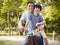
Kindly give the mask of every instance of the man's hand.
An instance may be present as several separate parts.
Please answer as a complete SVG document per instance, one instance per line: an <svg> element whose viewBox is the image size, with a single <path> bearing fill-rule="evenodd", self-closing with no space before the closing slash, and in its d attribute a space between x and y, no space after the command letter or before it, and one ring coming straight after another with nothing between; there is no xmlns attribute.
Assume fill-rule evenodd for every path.
<svg viewBox="0 0 60 45"><path fill-rule="evenodd" d="M23 32L24 31L24 27L22 27L24 26L20 27L17 29L21 31L19 32Z"/></svg>

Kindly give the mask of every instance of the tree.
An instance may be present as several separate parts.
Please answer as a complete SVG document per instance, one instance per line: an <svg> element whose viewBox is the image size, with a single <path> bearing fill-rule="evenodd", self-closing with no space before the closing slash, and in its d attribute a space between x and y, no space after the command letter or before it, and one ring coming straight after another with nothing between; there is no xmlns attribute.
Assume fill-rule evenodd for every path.
<svg viewBox="0 0 60 45"><path fill-rule="evenodd" d="M43 8L42 11L41 11L46 21L47 24L46 25L47 28L50 28L51 30L56 30L58 33L60 28L59 27L60 27L60 0L0 0L0 28L3 29L7 27L9 28L9 32L10 32L10 29L11 27L17 27L18 21L20 18L23 12L26 10L26 6L28 1L33 1L35 4L41 4ZM52 28L52 29L51 28ZM10 34L10 33L9 34Z"/></svg>
<svg viewBox="0 0 60 45"><path fill-rule="evenodd" d="M58 0L52 0L54 1L49 1L51 2L46 4L48 5L45 5L44 9L42 11L43 14L47 23L48 26L49 24L49 28L51 26L51 22L52 22L52 26L55 28L51 30L56 30L58 33L59 31L57 27L60 27L59 25L60 23L59 18L60 20L60 12L59 14L60 10L59 7L60 7L59 3L60 5L60 1Z"/></svg>

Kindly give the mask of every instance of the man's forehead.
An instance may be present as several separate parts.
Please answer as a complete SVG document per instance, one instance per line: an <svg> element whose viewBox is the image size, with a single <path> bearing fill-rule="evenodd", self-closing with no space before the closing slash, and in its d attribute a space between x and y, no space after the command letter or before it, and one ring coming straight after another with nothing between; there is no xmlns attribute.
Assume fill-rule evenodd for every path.
<svg viewBox="0 0 60 45"><path fill-rule="evenodd" d="M29 3L28 5L35 5L33 3Z"/></svg>

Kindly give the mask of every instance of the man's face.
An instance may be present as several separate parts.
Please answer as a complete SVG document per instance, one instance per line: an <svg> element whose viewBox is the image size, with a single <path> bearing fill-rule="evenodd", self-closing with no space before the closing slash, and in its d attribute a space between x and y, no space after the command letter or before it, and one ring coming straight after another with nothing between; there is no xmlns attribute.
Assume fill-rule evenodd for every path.
<svg viewBox="0 0 60 45"><path fill-rule="evenodd" d="M38 14L40 12L40 8L34 8L34 13Z"/></svg>
<svg viewBox="0 0 60 45"><path fill-rule="evenodd" d="M29 3L27 6L27 8L29 12L33 12L34 4L33 3Z"/></svg>

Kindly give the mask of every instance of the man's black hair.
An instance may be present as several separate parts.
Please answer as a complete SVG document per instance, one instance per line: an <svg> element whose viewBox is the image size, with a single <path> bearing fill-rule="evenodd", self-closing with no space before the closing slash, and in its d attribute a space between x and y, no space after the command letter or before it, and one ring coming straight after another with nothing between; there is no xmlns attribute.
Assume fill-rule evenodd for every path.
<svg viewBox="0 0 60 45"><path fill-rule="evenodd" d="M40 12L42 10L42 6L38 4L37 4L35 5L34 6L34 10L36 8L40 8Z"/></svg>
<svg viewBox="0 0 60 45"><path fill-rule="evenodd" d="M34 6L34 2L30 2L31 1L27 2L27 6L29 3L32 3Z"/></svg>

